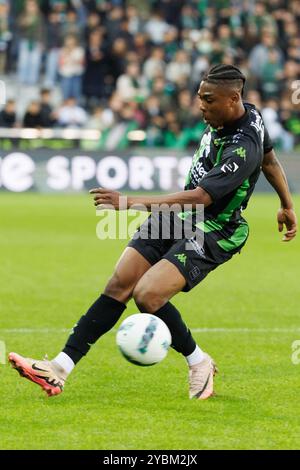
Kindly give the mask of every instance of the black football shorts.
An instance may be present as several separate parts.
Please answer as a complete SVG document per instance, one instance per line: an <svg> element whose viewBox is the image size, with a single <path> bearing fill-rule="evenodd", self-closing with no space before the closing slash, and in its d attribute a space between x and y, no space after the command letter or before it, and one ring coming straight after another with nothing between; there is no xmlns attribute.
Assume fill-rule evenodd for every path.
<svg viewBox="0 0 300 470"><path fill-rule="evenodd" d="M137 250L152 266L162 259L166 259L177 267L186 280L186 284L182 291L187 292L201 282L209 273L220 265L232 258L233 254L222 250L210 234L205 234L204 242L200 245L196 239L191 238L173 239L153 238L149 236L149 231L151 215L139 228L129 243L128 246Z"/></svg>

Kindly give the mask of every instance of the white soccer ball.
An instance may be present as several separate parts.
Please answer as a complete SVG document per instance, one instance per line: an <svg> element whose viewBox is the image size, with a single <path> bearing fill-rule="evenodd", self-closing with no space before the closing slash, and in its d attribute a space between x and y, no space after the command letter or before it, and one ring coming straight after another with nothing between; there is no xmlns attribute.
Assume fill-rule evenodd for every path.
<svg viewBox="0 0 300 470"><path fill-rule="evenodd" d="M151 314L139 313L130 316L123 321L117 332L116 341L122 355L131 363L141 366L149 366L160 362L165 358L172 341L169 329L165 323L159 318Z"/></svg>

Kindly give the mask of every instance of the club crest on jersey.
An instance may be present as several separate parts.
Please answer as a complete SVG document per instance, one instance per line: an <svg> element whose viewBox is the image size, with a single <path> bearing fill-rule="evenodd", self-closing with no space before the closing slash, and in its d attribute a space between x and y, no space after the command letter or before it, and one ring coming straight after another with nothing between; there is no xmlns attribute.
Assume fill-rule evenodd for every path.
<svg viewBox="0 0 300 470"><path fill-rule="evenodd" d="M234 162L225 164L221 167L221 171L225 173L225 174L230 173L234 173L238 170L239 166Z"/></svg>

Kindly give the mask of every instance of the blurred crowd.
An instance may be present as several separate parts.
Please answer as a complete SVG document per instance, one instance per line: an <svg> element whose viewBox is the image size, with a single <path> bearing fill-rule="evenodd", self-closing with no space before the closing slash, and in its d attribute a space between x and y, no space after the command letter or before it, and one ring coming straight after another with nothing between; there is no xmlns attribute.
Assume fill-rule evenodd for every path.
<svg viewBox="0 0 300 470"><path fill-rule="evenodd" d="M129 143L130 131L143 130L142 142L148 146L160 146L182 148L197 143L205 126L199 115L199 105L196 94L201 78L213 63L231 63L239 66L247 78L245 100L254 103L261 111L272 138L278 148L288 152L300 144L300 80L300 23L299 0L159 0L0 0L0 75L6 76L16 75L20 87L35 86L40 89L39 99L32 101L21 120L17 116L15 99L9 99L0 113L0 127L20 126L37 128L50 127L75 127L101 130L101 148L125 148ZM53 109L51 94L55 88L61 89L62 103Z"/></svg>

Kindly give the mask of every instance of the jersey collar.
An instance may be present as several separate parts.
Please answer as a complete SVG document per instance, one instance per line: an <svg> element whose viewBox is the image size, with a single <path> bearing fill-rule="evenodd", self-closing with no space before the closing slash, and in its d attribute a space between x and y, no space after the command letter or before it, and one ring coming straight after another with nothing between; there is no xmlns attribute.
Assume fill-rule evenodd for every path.
<svg viewBox="0 0 300 470"><path fill-rule="evenodd" d="M249 117L249 111L248 107L244 104L245 114L235 121L227 125L224 125L222 128L218 129L212 129L220 136L224 136L232 134L239 128L244 124L246 123Z"/></svg>

